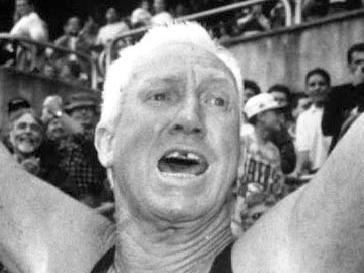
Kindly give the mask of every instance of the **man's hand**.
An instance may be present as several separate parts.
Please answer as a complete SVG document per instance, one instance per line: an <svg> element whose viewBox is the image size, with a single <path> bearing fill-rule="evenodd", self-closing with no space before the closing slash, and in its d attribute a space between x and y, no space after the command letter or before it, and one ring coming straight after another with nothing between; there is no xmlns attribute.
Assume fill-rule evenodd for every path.
<svg viewBox="0 0 364 273"><path fill-rule="evenodd" d="M40 159L35 157L31 157L26 159L21 162L21 166L28 172L34 175L36 175L39 173L40 169Z"/></svg>
<svg viewBox="0 0 364 273"><path fill-rule="evenodd" d="M53 95L55 96L47 96L43 103L42 113L42 117L41 118L43 122L46 122L53 118L56 113L60 111L62 111L63 105L63 101L61 97L57 95Z"/></svg>

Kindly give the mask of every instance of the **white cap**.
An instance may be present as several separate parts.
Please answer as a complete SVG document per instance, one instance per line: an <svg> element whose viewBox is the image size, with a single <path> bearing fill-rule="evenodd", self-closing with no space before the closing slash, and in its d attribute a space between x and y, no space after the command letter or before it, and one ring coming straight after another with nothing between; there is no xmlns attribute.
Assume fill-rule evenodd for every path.
<svg viewBox="0 0 364 273"><path fill-rule="evenodd" d="M267 93L263 93L255 96L254 96L248 100L245 106L245 112L248 118L249 119L259 113L263 112L267 110L282 108L279 104L274 98L273 95Z"/></svg>
<svg viewBox="0 0 364 273"><path fill-rule="evenodd" d="M136 8L138 9L134 10L131 16L131 23L134 25L138 23L144 23L145 25L149 25L152 17L150 13L146 10L142 8Z"/></svg>

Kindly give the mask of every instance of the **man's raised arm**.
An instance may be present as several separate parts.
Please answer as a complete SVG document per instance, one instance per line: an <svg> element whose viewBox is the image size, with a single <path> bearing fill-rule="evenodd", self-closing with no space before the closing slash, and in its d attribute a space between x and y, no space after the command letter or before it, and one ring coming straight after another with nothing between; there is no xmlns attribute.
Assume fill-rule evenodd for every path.
<svg viewBox="0 0 364 273"><path fill-rule="evenodd" d="M233 264L234 272L280 272L294 273L299 272L342 273L354 273L363 272L364 264L364 116L362 115L353 125L351 130L345 136L312 182L297 192L289 196L277 205L271 212L266 214L261 220L238 241L233 250Z"/></svg>
<svg viewBox="0 0 364 273"><path fill-rule="evenodd" d="M13 160L2 144L0 144L0 259L13 273L22 272L32 272L36 273L57 272L62 273L66 272L89 273L98 260L113 243L113 224L87 207L67 196L57 189L22 170Z"/></svg>

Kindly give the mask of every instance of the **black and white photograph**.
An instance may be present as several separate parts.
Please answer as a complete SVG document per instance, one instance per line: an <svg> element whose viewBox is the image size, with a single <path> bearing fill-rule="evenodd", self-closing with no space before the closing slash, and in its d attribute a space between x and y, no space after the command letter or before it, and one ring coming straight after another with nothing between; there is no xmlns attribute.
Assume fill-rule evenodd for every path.
<svg viewBox="0 0 364 273"><path fill-rule="evenodd" d="M364 110L364 0L0 0L0 273L364 273L364 117L360 115Z"/></svg>

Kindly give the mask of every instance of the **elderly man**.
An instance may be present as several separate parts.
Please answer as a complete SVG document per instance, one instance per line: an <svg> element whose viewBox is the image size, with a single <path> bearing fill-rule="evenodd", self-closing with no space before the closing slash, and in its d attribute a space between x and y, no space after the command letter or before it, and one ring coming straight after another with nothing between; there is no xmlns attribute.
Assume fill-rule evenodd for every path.
<svg viewBox="0 0 364 273"><path fill-rule="evenodd" d="M0 259L15 272L90 272L98 260L114 244L115 254L108 272L303 272L362 272L364 251L363 210L364 202L362 156L364 146L356 135L363 133L362 118L347 135L314 181L306 187L285 199L263 217L245 234L233 244L230 228L231 189L236 177L239 154L239 117L242 92L240 74L234 61L225 51L214 44L204 29L194 23L152 29L136 46L125 51L121 59L115 62L109 70L105 86L102 114L96 133L96 144L101 162L106 167L114 188L116 211L116 233L108 221L32 177L28 176L8 160L8 155L0 152L0 217L2 225L0 232Z"/></svg>

